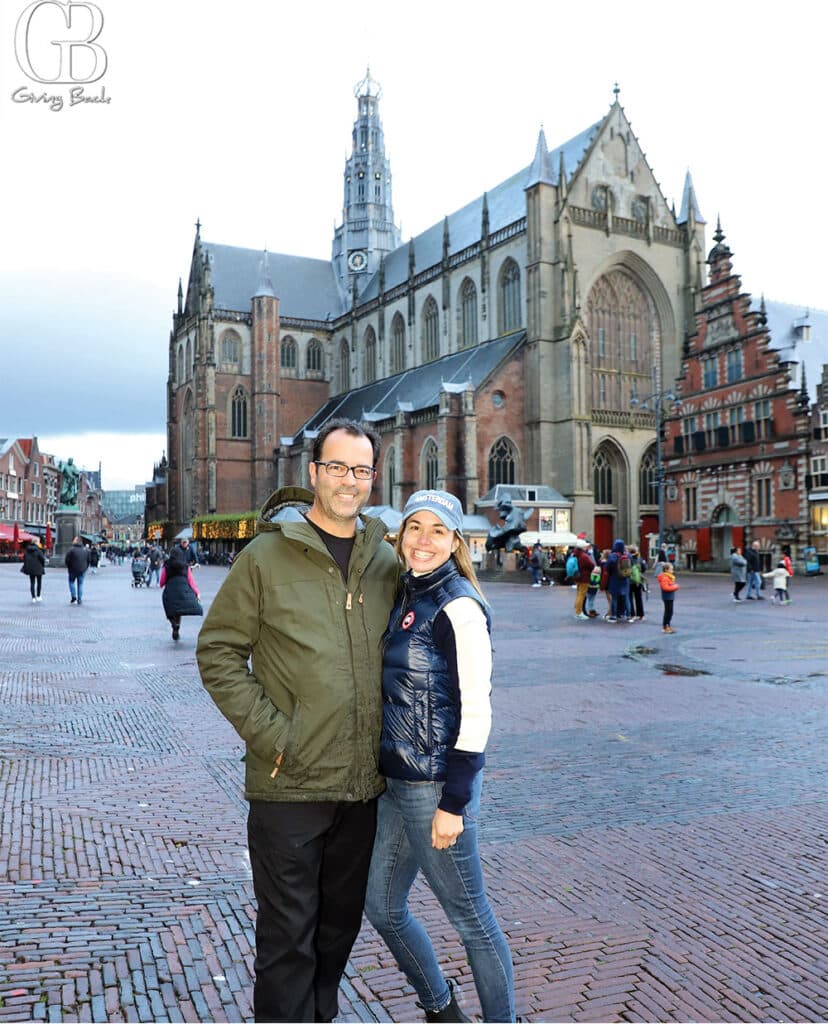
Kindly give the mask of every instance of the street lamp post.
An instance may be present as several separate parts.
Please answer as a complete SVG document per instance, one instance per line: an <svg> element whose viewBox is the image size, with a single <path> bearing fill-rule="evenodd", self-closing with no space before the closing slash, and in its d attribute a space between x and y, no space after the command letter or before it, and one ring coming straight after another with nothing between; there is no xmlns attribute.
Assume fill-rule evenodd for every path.
<svg viewBox="0 0 828 1024"><path fill-rule="evenodd" d="M652 407L654 413L656 438L656 474L658 513L658 542L660 548L664 546L664 470L662 454L662 419L664 402L668 401L676 407L681 405L681 400L670 390L659 390L658 385L658 366L654 365L652 371L652 381L653 391L642 399L634 395L630 401L631 405L645 411Z"/></svg>

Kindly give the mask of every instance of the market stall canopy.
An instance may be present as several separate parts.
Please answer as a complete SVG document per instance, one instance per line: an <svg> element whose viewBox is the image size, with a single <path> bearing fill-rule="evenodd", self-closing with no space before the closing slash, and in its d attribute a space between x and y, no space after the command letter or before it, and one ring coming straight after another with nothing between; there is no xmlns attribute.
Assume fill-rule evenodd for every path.
<svg viewBox="0 0 828 1024"><path fill-rule="evenodd" d="M559 532L555 531L527 531L519 534L519 539L522 545L526 547L531 546L538 542L545 547L573 546L578 538L574 533L563 531Z"/></svg>
<svg viewBox="0 0 828 1024"><path fill-rule="evenodd" d="M15 531L14 526L10 526L5 524L0 524L0 541L4 541L12 543L21 542L26 542L36 539L29 531L19 529L19 527Z"/></svg>

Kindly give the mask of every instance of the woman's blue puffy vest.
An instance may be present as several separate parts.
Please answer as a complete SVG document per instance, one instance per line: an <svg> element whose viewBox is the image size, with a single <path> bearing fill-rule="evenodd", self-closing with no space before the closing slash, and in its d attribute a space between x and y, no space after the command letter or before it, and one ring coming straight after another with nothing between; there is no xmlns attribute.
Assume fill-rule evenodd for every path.
<svg viewBox="0 0 828 1024"><path fill-rule="evenodd" d="M445 780L448 754L454 748L460 727L460 694L450 675L446 658L435 646L433 632L435 619L447 603L460 597L471 597L481 605L490 629L490 617L484 603L470 582L460 573L451 557L444 565L428 575L416 577L409 572L402 577L403 588L393 611L384 640L382 687L383 691L383 719L379 765L381 773L388 777L412 781Z"/></svg>

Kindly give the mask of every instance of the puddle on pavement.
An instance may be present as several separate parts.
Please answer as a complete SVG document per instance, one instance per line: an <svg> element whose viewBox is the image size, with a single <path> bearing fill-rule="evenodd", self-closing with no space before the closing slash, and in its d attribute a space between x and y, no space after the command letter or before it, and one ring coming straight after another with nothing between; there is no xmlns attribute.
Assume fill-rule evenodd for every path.
<svg viewBox="0 0 828 1024"><path fill-rule="evenodd" d="M657 668L667 675L692 677L712 674L705 670L693 668L676 664L667 663L656 665Z"/></svg>
<svg viewBox="0 0 828 1024"><path fill-rule="evenodd" d="M657 653L657 648L642 645L638 645L629 649L629 650L625 656L632 657L643 655L649 655Z"/></svg>

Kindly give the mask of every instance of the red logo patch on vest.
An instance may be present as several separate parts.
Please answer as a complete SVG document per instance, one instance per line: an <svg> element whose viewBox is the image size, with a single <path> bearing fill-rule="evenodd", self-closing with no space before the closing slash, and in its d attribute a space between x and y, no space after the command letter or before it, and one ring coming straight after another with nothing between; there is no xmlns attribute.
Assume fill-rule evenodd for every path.
<svg viewBox="0 0 828 1024"><path fill-rule="evenodd" d="M401 627L404 631L405 630L409 629L413 624L415 620L415 614L413 611L409 611L402 620Z"/></svg>

